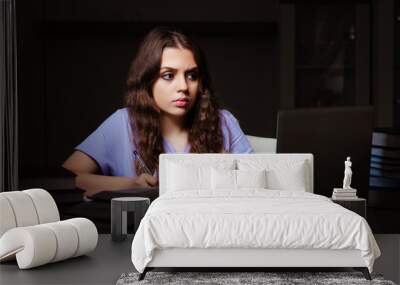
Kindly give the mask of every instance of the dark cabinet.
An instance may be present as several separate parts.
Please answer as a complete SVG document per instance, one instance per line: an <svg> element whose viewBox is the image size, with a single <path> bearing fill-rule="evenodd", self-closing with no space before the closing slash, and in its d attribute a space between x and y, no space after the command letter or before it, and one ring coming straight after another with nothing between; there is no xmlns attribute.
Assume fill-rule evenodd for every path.
<svg viewBox="0 0 400 285"><path fill-rule="evenodd" d="M366 199L360 198L356 198L352 200L344 200L336 199L332 199L333 202L342 206L343 207L356 213L362 217L365 218L367 218L367 212L366 203Z"/></svg>
<svg viewBox="0 0 400 285"><path fill-rule="evenodd" d="M282 108L290 108L367 105L370 103L370 59L371 55L370 40L370 1L281 1L281 63L281 86ZM294 88L287 88L286 84L291 84ZM288 58L293 59L288 62Z"/></svg>

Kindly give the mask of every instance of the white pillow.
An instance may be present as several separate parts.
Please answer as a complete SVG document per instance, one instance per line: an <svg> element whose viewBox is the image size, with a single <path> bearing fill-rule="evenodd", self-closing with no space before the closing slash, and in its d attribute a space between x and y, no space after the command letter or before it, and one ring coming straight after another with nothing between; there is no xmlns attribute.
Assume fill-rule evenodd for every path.
<svg viewBox="0 0 400 285"><path fill-rule="evenodd" d="M235 160L226 161L220 160L212 161L208 161L208 163L200 163L196 161L186 160L169 161L167 165L166 164L168 174L166 183L167 191L174 191L197 190L211 190L211 167L218 169L223 169L228 171L235 168Z"/></svg>
<svg viewBox="0 0 400 285"><path fill-rule="evenodd" d="M211 168L211 189L215 190L222 189L231 190L235 190L237 189L236 176L236 170L231 170Z"/></svg>
<svg viewBox="0 0 400 285"><path fill-rule="evenodd" d="M251 171L243 170L227 170L211 168L211 188L214 190L224 189L225 190L237 190L243 188L266 188L267 184L266 177L266 173L265 169L259 170L249 170Z"/></svg>
<svg viewBox="0 0 400 285"><path fill-rule="evenodd" d="M237 187L240 188L267 188L267 172L264 168L260 170L236 170L237 180Z"/></svg>
<svg viewBox="0 0 400 285"><path fill-rule="evenodd" d="M210 188L210 167L200 167L196 166L186 167L180 164L170 163L168 170L169 174L167 182L167 188L171 191L181 191L197 189L205 189Z"/></svg>
<svg viewBox="0 0 400 285"><path fill-rule="evenodd" d="M237 162L239 170L257 170L266 169L267 179L267 189L279 190L306 191L306 189L310 189L309 172L307 161L303 160L263 159L239 159Z"/></svg>

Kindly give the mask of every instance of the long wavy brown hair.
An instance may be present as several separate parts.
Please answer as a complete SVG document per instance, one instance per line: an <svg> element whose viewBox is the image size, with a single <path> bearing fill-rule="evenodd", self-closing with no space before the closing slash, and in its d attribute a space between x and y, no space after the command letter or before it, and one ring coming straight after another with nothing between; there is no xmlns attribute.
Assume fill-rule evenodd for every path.
<svg viewBox="0 0 400 285"><path fill-rule="evenodd" d="M198 68L199 79L198 90L195 104L186 115L185 123L189 133L188 139L191 147L190 153L215 153L223 151L223 137L220 124L219 106L211 86L211 80L204 54L198 45L191 39L178 30L166 27L156 27L145 36L131 65L128 75L125 99L125 105L129 110L130 122L132 131L133 141L138 152L145 163L152 173L158 169L158 155L164 152L160 120L160 110L153 99L152 88L155 82L159 77L163 50L168 47L189 49L193 54ZM137 175L142 174L144 171L136 159L135 167Z"/></svg>

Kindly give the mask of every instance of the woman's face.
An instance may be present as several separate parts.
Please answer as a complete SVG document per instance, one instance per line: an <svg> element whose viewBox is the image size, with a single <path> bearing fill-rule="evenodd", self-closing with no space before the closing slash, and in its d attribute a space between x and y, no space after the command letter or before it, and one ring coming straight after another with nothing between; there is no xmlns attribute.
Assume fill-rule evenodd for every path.
<svg viewBox="0 0 400 285"><path fill-rule="evenodd" d="M159 76L155 82L152 89L153 97L162 114L176 116L184 116L194 105L197 95L199 82L198 75L198 68L194 58L193 53L189 50L181 48L165 48L162 53L161 66Z"/></svg>

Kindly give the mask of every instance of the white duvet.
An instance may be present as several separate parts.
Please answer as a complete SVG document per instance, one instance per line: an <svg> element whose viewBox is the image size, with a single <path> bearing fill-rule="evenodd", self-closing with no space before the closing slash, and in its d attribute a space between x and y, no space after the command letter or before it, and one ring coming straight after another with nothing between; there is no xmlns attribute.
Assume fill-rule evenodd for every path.
<svg viewBox="0 0 400 285"><path fill-rule="evenodd" d="M206 192L190 191L166 193L153 202L141 222L132 244L132 261L136 269L141 273L152 258L155 249L176 248L258 248L355 249L359 249L367 267L371 273L374 261L380 255L380 251L372 234L370 227L364 218L334 203L324 196L298 191L288 191L248 189L233 192L227 191L219 192L218 197L213 194L209 196Z"/></svg>

